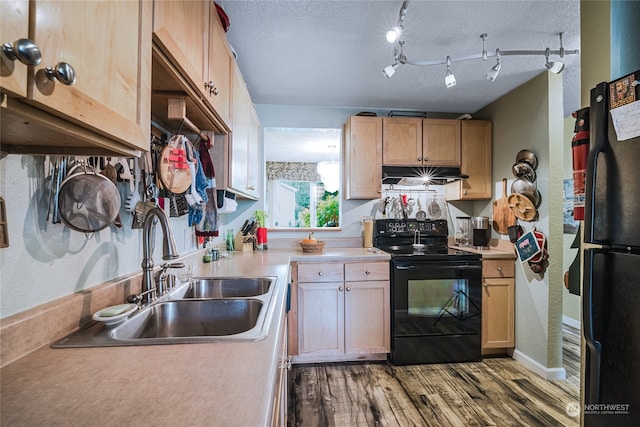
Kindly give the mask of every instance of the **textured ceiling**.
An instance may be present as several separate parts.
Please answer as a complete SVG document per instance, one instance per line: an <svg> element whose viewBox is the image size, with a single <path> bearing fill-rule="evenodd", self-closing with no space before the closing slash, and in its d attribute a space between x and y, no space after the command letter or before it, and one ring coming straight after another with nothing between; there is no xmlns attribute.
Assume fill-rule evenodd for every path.
<svg viewBox="0 0 640 427"><path fill-rule="evenodd" d="M393 47L385 41L385 31L396 23L402 1L248 0L219 0L231 22L227 35L238 56L238 62L255 103L260 104L348 107L367 109L412 110L435 112L473 113L546 70L544 56L502 57L502 68L495 82L486 81L484 75L496 62L491 57L485 63L480 59L454 63L452 69L458 82L455 87L447 89L444 84L445 66L402 66L389 81L383 77L381 70L393 62ZM507 0L446 1L414 0L409 3L405 24L405 53L410 60L443 60L448 55L455 57L480 53L482 49L480 34L487 33L486 48L492 55L497 47L503 50L539 50L559 48L558 32L564 31L564 49L571 50L580 48L579 0L539 1ZM564 57L564 110L566 115L579 108L579 54Z"/></svg>

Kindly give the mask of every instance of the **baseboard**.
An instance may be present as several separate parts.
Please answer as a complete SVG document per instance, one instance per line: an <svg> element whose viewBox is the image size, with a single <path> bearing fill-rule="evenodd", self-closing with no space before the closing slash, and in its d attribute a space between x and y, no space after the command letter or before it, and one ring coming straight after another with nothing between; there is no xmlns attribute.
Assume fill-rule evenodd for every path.
<svg viewBox="0 0 640 427"><path fill-rule="evenodd" d="M567 325L577 330L581 330L581 322L578 320L563 315L563 324Z"/></svg>
<svg viewBox="0 0 640 427"><path fill-rule="evenodd" d="M541 377L547 380L561 380L566 379L566 370L560 367L558 368L548 368L542 365L538 362L516 349L513 354L513 358L530 370Z"/></svg>

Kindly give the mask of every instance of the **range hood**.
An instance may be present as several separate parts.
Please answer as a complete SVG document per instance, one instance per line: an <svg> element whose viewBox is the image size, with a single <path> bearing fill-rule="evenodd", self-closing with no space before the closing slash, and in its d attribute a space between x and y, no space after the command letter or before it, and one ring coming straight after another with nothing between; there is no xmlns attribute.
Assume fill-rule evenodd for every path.
<svg viewBox="0 0 640 427"><path fill-rule="evenodd" d="M468 178L468 175L462 174L460 168L450 167L413 167L391 166L382 166L382 184L395 184L411 186L424 185L441 185L454 181Z"/></svg>

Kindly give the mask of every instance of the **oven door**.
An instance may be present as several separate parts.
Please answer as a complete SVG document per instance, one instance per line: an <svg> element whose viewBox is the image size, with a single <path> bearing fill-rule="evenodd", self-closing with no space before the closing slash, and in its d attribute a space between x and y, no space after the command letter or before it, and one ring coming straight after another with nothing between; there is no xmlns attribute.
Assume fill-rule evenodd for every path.
<svg viewBox="0 0 640 427"><path fill-rule="evenodd" d="M391 319L392 347L391 360L393 364L444 363L481 360L481 280L482 270L480 260L466 261L436 261L403 259L392 261L392 272L393 276L391 301L392 305Z"/></svg>

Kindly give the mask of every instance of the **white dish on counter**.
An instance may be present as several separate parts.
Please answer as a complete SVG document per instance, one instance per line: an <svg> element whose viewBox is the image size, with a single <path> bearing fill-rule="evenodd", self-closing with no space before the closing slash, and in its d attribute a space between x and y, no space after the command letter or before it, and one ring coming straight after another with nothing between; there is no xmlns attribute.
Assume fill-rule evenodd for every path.
<svg viewBox="0 0 640 427"><path fill-rule="evenodd" d="M138 306L135 304L123 304L105 308L94 313L92 317L94 320L102 322L106 325L110 325L118 323L125 320L127 317L138 309Z"/></svg>

